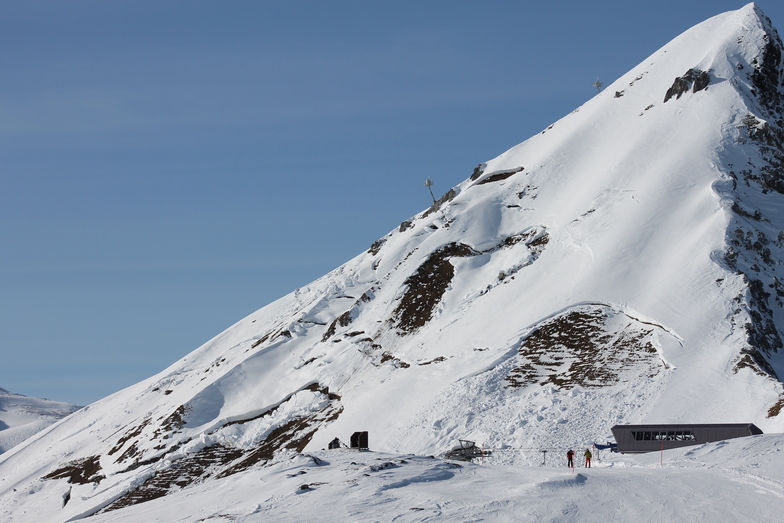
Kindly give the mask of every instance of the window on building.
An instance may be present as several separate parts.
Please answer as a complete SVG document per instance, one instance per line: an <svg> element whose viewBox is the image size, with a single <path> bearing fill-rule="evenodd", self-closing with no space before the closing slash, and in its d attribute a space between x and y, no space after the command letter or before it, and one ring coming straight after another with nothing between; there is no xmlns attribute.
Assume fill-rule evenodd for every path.
<svg viewBox="0 0 784 523"><path fill-rule="evenodd" d="M632 438L636 441L694 441L695 437L691 431L685 430L680 431L632 431Z"/></svg>

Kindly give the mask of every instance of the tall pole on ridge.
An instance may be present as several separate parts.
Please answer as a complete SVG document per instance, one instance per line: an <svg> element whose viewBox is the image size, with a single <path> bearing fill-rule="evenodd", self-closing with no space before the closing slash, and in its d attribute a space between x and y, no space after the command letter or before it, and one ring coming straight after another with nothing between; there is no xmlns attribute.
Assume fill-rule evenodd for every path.
<svg viewBox="0 0 784 523"><path fill-rule="evenodd" d="M433 203L434 204L436 203L436 199L435 198L431 186L432 188L433 183L428 177L424 185L429 189Z"/></svg>

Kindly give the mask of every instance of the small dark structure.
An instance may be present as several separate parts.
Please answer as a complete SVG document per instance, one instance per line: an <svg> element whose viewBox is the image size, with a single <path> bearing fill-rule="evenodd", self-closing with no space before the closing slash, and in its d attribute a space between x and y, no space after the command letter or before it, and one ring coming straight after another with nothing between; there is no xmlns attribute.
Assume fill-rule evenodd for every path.
<svg viewBox="0 0 784 523"><path fill-rule="evenodd" d="M472 459L482 457L489 454L489 452L484 452L481 448L477 447L474 441L464 440L458 440L458 444L445 454L445 459L450 459L464 461L471 461Z"/></svg>
<svg viewBox="0 0 784 523"><path fill-rule="evenodd" d="M328 449L332 450L333 449L340 449L343 445L341 441L336 436L328 445Z"/></svg>
<svg viewBox="0 0 784 523"><path fill-rule="evenodd" d="M644 453L683 447L748 436L762 434L761 430L753 424L748 423L740 424L686 424L630 425L616 425L611 429L617 443L617 451L623 453Z"/></svg>
<svg viewBox="0 0 784 523"><path fill-rule="evenodd" d="M367 430L362 432L357 432L353 433L350 439L350 447L355 448L361 450L369 450L368 441L368 434Z"/></svg>

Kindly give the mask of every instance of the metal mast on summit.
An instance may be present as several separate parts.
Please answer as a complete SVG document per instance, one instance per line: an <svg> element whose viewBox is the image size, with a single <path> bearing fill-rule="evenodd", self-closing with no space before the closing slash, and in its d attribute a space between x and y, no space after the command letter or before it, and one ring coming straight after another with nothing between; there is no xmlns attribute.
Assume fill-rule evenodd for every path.
<svg viewBox="0 0 784 523"><path fill-rule="evenodd" d="M436 199L435 198L431 186L432 188L433 183L428 177L424 185L429 189L434 205L436 203Z"/></svg>
<svg viewBox="0 0 784 523"><path fill-rule="evenodd" d="M592 86L597 88L597 90L600 94L601 93L601 89L604 85L597 76L595 83Z"/></svg>

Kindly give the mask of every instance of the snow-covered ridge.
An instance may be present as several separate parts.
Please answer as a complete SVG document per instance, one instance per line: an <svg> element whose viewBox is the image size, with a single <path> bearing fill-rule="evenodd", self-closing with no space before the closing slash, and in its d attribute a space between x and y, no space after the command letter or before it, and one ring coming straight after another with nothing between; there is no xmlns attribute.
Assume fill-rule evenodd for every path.
<svg viewBox="0 0 784 523"><path fill-rule="evenodd" d="M781 432L784 314L784 237L782 136L784 68L780 38L756 5L751 5L713 18L679 36L588 102L537 135L480 166L430 208L404 222L345 265L243 319L161 373L86 408L0 458L0 511L8 520L34 508L42 521L62 521L103 511L101 517L133 511L135 504L176 493L189 485L255 473L285 451L314 452L359 430L369 430L372 449L405 454L440 454L461 437L498 449L558 449L604 441L615 423L662 422L752 422L767 432ZM539 454L498 453L497 464L536 463Z"/></svg>
<svg viewBox="0 0 784 523"><path fill-rule="evenodd" d="M43 399L29 397L9 392L4 389L0 388L0 453L5 452L42 430L79 409L81 407L70 404Z"/></svg>

